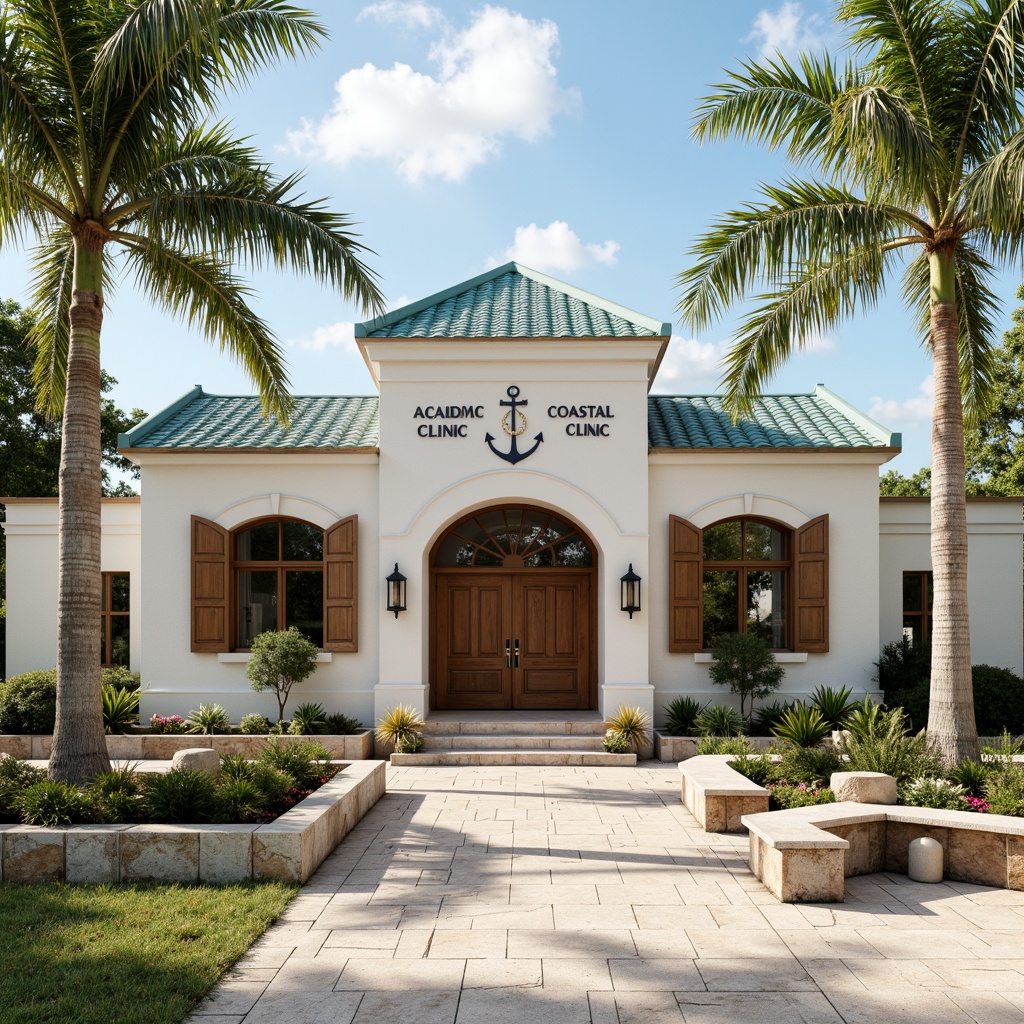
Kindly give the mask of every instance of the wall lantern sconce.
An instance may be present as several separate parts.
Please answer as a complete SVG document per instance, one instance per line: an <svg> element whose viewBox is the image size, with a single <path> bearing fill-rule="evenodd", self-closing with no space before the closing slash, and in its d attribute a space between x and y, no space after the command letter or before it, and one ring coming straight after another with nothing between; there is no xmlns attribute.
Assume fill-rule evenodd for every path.
<svg viewBox="0 0 1024 1024"><path fill-rule="evenodd" d="M634 572L630 562L628 571L620 578L621 590L621 610L627 612L631 620L635 612L641 611L641 577Z"/></svg>
<svg viewBox="0 0 1024 1024"><path fill-rule="evenodd" d="M406 611L406 589L407 579L399 570L396 561L394 571L386 577L387 611L394 613L397 620L400 611Z"/></svg>

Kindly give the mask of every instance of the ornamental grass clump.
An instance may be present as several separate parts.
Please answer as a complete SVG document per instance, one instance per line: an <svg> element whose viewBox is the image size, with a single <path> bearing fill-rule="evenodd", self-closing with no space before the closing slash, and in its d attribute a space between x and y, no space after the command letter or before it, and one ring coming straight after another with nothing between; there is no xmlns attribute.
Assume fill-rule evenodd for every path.
<svg viewBox="0 0 1024 1024"><path fill-rule="evenodd" d="M943 775L943 764L940 756L929 745L927 737L923 734L912 736L908 733L906 715L900 706L881 712L869 735L860 735L854 731L842 743L841 752L846 756L847 770L879 772L892 776L901 784L920 777L937 777Z"/></svg>
<svg viewBox="0 0 1024 1024"><path fill-rule="evenodd" d="M360 720L342 713L333 713L326 716L326 732L331 735L355 735L366 731L364 726Z"/></svg>
<svg viewBox="0 0 1024 1024"><path fill-rule="evenodd" d="M724 705L711 705L703 709L697 717L695 725L700 735L704 737L711 736L721 737L738 736L744 735L746 731L746 720L734 709Z"/></svg>
<svg viewBox="0 0 1024 1024"><path fill-rule="evenodd" d="M741 756L757 753L756 749L749 741L746 736L729 736L707 735L698 740L697 755L726 754Z"/></svg>
<svg viewBox="0 0 1024 1024"><path fill-rule="evenodd" d="M256 762L283 773L290 778L297 789L307 790L320 783L330 776L329 755L320 743L313 741L306 741L301 743L281 742L274 738L270 738L257 757Z"/></svg>
<svg viewBox="0 0 1024 1024"><path fill-rule="evenodd" d="M386 710L379 721L376 731L377 738L383 743L393 744L395 753L416 753L423 749L423 740L422 736L423 722L418 713L413 707L399 704Z"/></svg>
<svg viewBox="0 0 1024 1024"><path fill-rule="evenodd" d="M0 823L13 823L21 820L21 800L28 788L46 778L44 771L16 758L8 756L0 756Z"/></svg>
<svg viewBox="0 0 1024 1024"><path fill-rule="evenodd" d="M798 703L785 712L780 719L772 728L772 734L781 740L799 747L815 747L822 743L832 730L830 725L817 708Z"/></svg>
<svg viewBox="0 0 1024 1024"><path fill-rule="evenodd" d="M286 630L262 632L252 641L250 657L245 674L255 692L274 691L279 710L277 725L283 728L285 706L293 686L305 680L315 671L319 649L294 626Z"/></svg>
<svg viewBox="0 0 1024 1024"><path fill-rule="evenodd" d="M147 817L154 822L173 824L178 823L206 823L215 820L217 815L217 789L213 777L205 772L189 768L178 767L163 774L155 774L146 776L142 799Z"/></svg>
<svg viewBox="0 0 1024 1024"><path fill-rule="evenodd" d="M606 740L609 734L616 734L626 741L626 749L639 753L648 742L650 737L650 718L639 706L620 705L614 714L609 717L605 724L607 729Z"/></svg>
<svg viewBox="0 0 1024 1024"><path fill-rule="evenodd" d="M28 788L22 796L20 802L22 821L28 825L54 827L95 822L97 817L97 806L87 793L82 793L75 784L47 779L36 783Z"/></svg>

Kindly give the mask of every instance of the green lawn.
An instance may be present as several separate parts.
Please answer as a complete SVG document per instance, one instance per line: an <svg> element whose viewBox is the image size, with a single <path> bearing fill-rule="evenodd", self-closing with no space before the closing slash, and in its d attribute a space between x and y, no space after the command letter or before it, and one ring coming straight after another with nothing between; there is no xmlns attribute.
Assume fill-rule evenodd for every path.
<svg viewBox="0 0 1024 1024"><path fill-rule="evenodd" d="M224 972L280 914L299 886L279 883L251 883L220 887L164 885L0 885L0 1019L10 1024L178 1024Z"/></svg>

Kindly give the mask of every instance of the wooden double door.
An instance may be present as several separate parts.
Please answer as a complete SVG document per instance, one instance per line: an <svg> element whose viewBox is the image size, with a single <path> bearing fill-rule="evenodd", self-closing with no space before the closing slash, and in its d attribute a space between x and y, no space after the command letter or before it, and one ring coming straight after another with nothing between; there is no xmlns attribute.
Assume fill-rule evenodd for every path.
<svg viewBox="0 0 1024 1024"><path fill-rule="evenodd" d="M533 569L496 571L470 570L435 570L432 627L432 706L444 709L588 709L596 706L595 641L596 608L593 570Z"/></svg>

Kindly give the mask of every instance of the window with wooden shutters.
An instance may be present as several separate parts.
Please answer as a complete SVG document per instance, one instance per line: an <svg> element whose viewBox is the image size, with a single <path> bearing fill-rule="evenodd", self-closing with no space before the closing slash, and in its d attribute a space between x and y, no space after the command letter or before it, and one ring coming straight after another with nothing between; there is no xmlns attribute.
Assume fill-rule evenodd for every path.
<svg viewBox="0 0 1024 1024"><path fill-rule="evenodd" d="M793 651L827 652L829 648L828 624L829 600L828 552L828 515L822 515L794 532L794 634Z"/></svg>
<svg viewBox="0 0 1024 1024"><path fill-rule="evenodd" d="M670 622L669 651L675 653L697 652L702 649L701 627L702 621L702 531L684 519L670 515L669 527L670 535Z"/></svg>
<svg viewBox="0 0 1024 1024"><path fill-rule="evenodd" d="M229 596L230 592L230 534L213 522L194 516L191 519L191 651L196 652L227 652L230 648Z"/></svg>
<svg viewBox="0 0 1024 1024"><path fill-rule="evenodd" d="M338 522L326 532L325 557L325 623L323 647L325 651L352 652L358 651L357 577L358 516L351 516Z"/></svg>

